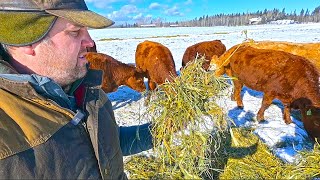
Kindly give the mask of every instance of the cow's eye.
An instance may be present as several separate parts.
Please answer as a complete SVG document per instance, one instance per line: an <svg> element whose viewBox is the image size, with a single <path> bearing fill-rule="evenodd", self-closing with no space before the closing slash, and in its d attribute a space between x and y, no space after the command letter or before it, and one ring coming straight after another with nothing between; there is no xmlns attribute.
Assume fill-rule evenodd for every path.
<svg viewBox="0 0 320 180"><path fill-rule="evenodd" d="M308 109L307 114L307 116L311 116L312 114L312 113L311 109Z"/></svg>

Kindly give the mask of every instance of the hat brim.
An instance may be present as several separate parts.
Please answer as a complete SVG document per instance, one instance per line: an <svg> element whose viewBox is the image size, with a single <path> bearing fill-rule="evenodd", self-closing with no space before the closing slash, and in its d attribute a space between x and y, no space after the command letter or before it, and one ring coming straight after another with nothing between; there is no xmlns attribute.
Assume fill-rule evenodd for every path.
<svg viewBox="0 0 320 180"><path fill-rule="evenodd" d="M59 17L64 18L70 21L83 26L97 29L109 27L115 23L111 20L105 17L93 12L89 10L73 10L67 9L65 10L44 10L48 13Z"/></svg>
<svg viewBox="0 0 320 180"><path fill-rule="evenodd" d="M52 27L57 17L41 12L40 13L20 12L14 12L16 11L8 12L0 11L0 43L8 45L19 46L23 46L35 43L41 40L49 31Z"/></svg>

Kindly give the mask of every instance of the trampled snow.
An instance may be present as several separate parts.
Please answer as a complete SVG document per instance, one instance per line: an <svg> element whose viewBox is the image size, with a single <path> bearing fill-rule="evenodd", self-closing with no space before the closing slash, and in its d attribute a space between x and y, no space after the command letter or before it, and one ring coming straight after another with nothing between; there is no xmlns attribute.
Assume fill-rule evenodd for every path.
<svg viewBox="0 0 320 180"><path fill-rule="evenodd" d="M135 52L137 44L146 40L155 41L161 43L166 46L171 50L176 66L177 72L180 68L184 51L189 46L199 42L204 41L219 39L226 45L227 49L244 41L246 37L243 32L247 31L247 37L256 41L267 40L297 42L320 42L320 24L314 23L308 24L270 25L258 25L231 27L182 27L160 28L113 28L94 30L89 30L90 35L96 43L98 52L107 54L124 63L135 63ZM287 162L294 162L297 151L305 148L312 149L312 144L308 138L302 122L298 118L298 113L292 113L293 123L287 125L282 118L282 113L283 107L280 101L274 100L273 104L265 111L265 122L258 123L256 120L256 115L261 104L263 93L252 90L248 88L243 88L242 93L244 109L237 108L235 101L231 101L230 96L226 98L223 102L219 102L221 106L232 120L239 126L246 126L256 128L254 132L263 140L277 156ZM121 125L126 126L144 123L145 121L140 119L145 110L144 101L140 93L133 90L125 86L121 86L116 92L110 93L107 95L112 102L117 122ZM110 40L100 41L102 39L108 39Z"/></svg>

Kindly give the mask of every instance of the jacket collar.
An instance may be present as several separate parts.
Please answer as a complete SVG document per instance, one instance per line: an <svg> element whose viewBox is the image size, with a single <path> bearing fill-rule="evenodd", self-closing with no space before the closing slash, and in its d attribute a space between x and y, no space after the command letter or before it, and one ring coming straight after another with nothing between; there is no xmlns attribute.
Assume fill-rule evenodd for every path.
<svg viewBox="0 0 320 180"><path fill-rule="evenodd" d="M22 82L17 82L17 81L2 77L0 77L0 88L8 91L12 93L20 96L24 98L28 97L29 98L37 98L44 99L40 96L39 96L29 82L26 81ZM7 74L18 75L18 72L6 61L0 59L0 74Z"/></svg>
<svg viewBox="0 0 320 180"><path fill-rule="evenodd" d="M0 74L18 74L18 73L7 61L1 60L1 55L0 58Z"/></svg>

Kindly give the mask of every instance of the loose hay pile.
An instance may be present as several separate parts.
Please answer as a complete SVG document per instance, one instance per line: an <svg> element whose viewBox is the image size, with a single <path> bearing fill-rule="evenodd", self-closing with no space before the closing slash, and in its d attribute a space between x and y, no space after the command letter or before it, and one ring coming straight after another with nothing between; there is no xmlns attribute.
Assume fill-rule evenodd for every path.
<svg viewBox="0 0 320 180"><path fill-rule="evenodd" d="M226 164L224 171L219 177L221 179L310 179L314 177L320 177L320 148L319 144L315 144L314 151L300 152L300 162L296 164L287 164L282 161L273 155L269 149L264 143L259 140L257 136L252 133L252 130L248 129L240 128L232 128L232 133L233 135L231 147L223 147L226 151L228 155L228 161Z"/></svg>
<svg viewBox="0 0 320 180"><path fill-rule="evenodd" d="M150 157L142 156L134 156L126 163L125 168L129 173L130 179L219 179L267 179L310 178L320 176L320 146L316 145L313 152L305 152L301 153L301 161L297 164L293 165L284 163L272 154L270 150L253 134L251 129L235 128L230 129L231 123L227 122L223 112L214 101L221 96L228 85L225 78L219 77L215 77L212 72L205 72L201 67L204 58L197 59L181 72L181 76L176 79L173 83L165 83L153 94L147 111L149 116L154 125L152 131L155 145L154 150L154 156Z"/></svg>
<svg viewBox="0 0 320 180"><path fill-rule="evenodd" d="M134 172L136 168L140 171L145 171L140 168L132 166L127 168L130 173L130 178L187 178L198 179L204 176L212 177L213 176L210 172L212 159L208 157L216 153L211 151L209 146L216 144L215 150L219 149L221 139L228 130L227 122L223 118L224 115L221 108L215 103L215 99L221 97L221 92L229 86L225 78L221 77L215 77L213 72L207 72L202 69L202 64L205 59L200 58L189 64L172 83L165 83L158 88L152 95L147 111L153 123L152 134L153 132L155 157L154 162L149 166L142 165L146 168L156 169L156 174L151 173L142 175ZM139 165L144 164L139 161Z"/></svg>

